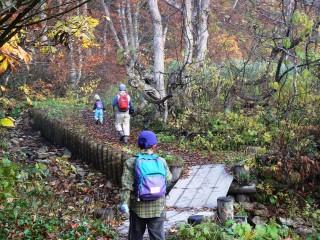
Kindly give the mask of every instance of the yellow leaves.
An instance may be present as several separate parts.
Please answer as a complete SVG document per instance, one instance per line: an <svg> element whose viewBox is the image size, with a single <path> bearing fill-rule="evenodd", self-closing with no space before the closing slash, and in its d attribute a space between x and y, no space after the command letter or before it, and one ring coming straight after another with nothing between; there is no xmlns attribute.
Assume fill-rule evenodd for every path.
<svg viewBox="0 0 320 240"><path fill-rule="evenodd" d="M5 127L14 127L14 122L9 118L2 118L4 119L0 119L0 126Z"/></svg>
<svg viewBox="0 0 320 240"><path fill-rule="evenodd" d="M3 92L8 92L8 89L2 85L0 85L0 90Z"/></svg>
<svg viewBox="0 0 320 240"><path fill-rule="evenodd" d="M11 69L15 71L17 66L19 66L20 62L18 61L21 61L27 64L29 63L31 59L31 55L28 53L18 45L18 39L17 35L15 35L7 42L0 48L0 74L7 70L10 65Z"/></svg>
<svg viewBox="0 0 320 240"><path fill-rule="evenodd" d="M27 97L26 98L29 105L33 105L33 103L31 99Z"/></svg>
<svg viewBox="0 0 320 240"><path fill-rule="evenodd" d="M94 42L95 37L93 33L94 29L99 23L97 19L90 17L76 16L72 16L66 21L58 21L56 24L54 29L48 33L49 38L54 38L60 43L67 44L71 41L70 37L76 37L79 42L83 48L87 48L97 46ZM44 52L49 52L48 49L43 49Z"/></svg>
<svg viewBox="0 0 320 240"><path fill-rule="evenodd" d="M8 64L8 59L3 56L0 56L0 74L4 72L8 67L9 63Z"/></svg>
<svg viewBox="0 0 320 240"><path fill-rule="evenodd" d="M280 86L278 82L272 82L269 84L271 88L278 91L280 88Z"/></svg>
<svg viewBox="0 0 320 240"><path fill-rule="evenodd" d="M23 91L25 94L29 94L29 91L27 87L23 85L24 86L20 86L19 89Z"/></svg>

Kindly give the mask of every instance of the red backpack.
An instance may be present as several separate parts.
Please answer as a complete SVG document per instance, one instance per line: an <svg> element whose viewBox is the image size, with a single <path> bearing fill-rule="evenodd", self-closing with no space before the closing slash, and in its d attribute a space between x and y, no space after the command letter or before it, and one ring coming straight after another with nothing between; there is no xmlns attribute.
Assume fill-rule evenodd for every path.
<svg viewBox="0 0 320 240"><path fill-rule="evenodd" d="M119 94L118 100L118 104L119 110L120 112L124 112L128 111L129 107L129 103L128 94L126 93L122 94Z"/></svg>

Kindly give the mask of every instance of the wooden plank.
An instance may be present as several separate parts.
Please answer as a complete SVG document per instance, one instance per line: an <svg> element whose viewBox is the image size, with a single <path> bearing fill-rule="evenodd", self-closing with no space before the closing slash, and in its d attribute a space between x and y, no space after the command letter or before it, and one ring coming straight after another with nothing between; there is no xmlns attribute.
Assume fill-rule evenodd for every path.
<svg viewBox="0 0 320 240"><path fill-rule="evenodd" d="M197 189L189 188L191 189L186 189L188 190L183 192L183 193L177 201L176 200L175 207L182 208L189 207L189 206L192 201L192 200L197 192Z"/></svg>
<svg viewBox="0 0 320 240"><path fill-rule="evenodd" d="M195 197L196 197L199 187L200 189L204 181L208 176L208 174L212 168L211 165L204 165L196 168L197 170L198 168L197 174L193 176L192 180L186 188L185 190L178 200L175 205L177 207L189 207Z"/></svg>
<svg viewBox="0 0 320 240"><path fill-rule="evenodd" d="M217 198L220 197L226 196L228 192L230 186L233 180L233 176L232 176L225 171L225 169L224 168L218 180L216 185L217 187L211 194L206 203L205 206L211 208L216 208L217 206Z"/></svg>
<svg viewBox="0 0 320 240"><path fill-rule="evenodd" d="M212 192L217 188L216 186L221 174L224 169L224 165L220 164L221 165L212 165L210 171L204 180L202 185L201 187L196 194L194 198L190 204L189 207L201 207L205 206L206 202L207 202Z"/></svg>
<svg viewBox="0 0 320 240"><path fill-rule="evenodd" d="M170 192L168 196L167 197L166 202L166 206L170 207L174 207L176 203L183 193L184 191L184 189L180 188L175 189L174 187Z"/></svg>

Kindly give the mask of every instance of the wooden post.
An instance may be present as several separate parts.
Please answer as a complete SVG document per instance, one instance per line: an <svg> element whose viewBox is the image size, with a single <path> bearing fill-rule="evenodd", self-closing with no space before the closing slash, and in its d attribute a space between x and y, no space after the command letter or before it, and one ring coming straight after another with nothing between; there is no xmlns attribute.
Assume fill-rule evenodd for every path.
<svg viewBox="0 0 320 240"><path fill-rule="evenodd" d="M218 216L220 219L221 224L224 225L228 220L233 219L234 215L233 208L233 201L231 197L220 197L217 199L218 211Z"/></svg>
<svg viewBox="0 0 320 240"><path fill-rule="evenodd" d="M113 157L113 152L111 148L108 148L108 162L107 160L108 168L108 179L113 179L113 165L112 161Z"/></svg>
<svg viewBox="0 0 320 240"><path fill-rule="evenodd" d="M103 146L102 144L98 144L97 149L98 167L99 171L103 174L104 173L103 164Z"/></svg>
<svg viewBox="0 0 320 240"><path fill-rule="evenodd" d="M108 172L108 167L109 169L108 162L108 148L105 146L104 145L102 150L103 152L102 160L103 162L103 172L105 176L109 179Z"/></svg>

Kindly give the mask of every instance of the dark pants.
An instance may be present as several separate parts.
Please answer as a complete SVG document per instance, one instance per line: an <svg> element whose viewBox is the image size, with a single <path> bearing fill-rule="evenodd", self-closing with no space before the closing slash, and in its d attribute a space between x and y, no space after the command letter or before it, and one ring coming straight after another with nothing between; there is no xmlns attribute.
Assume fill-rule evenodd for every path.
<svg viewBox="0 0 320 240"><path fill-rule="evenodd" d="M147 226L148 230L149 236L151 240L165 240L164 223L164 210L161 214L160 217L150 218L140 218L134 211L130 210L130 218L129 235L128 239L131 240L142 240L146 228Z"/></svg>

